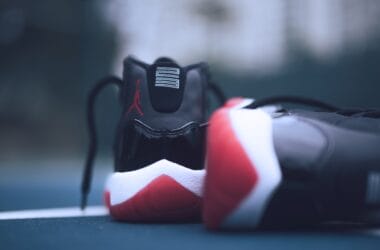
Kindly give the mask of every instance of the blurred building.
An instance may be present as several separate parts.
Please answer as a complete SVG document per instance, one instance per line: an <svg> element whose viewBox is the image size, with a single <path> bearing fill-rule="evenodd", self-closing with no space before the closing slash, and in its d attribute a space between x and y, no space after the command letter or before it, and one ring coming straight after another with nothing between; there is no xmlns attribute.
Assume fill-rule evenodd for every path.
<svg viewBox="0 0 380 250"><path fill-rule="evenodd" d="M375 0L237 0L114 0L76 1L42 0L36 1L14 0L2 0L0 7L0 161L26 159L33 157L82 157L86 151L87 141L84 106L87 92L98 78L111 73L121 74L123 57L132 54L144 61L151 62L159 56L170 56L184 64L200 61L209 61L213 75L229 96L241 95L259 97L277 94L290 94L311 96L343 106L358 106L379 107L380 28L380 2ZM113 131L119 113L114 91L110 88L99 98L98 113L98 130L105 148L109 148L113 138Z"/></svg>
<svg viewBox="0 0 380 250"><path fill-rule="evenodd" d="M119 52L114 65L120 70L121 62L125 55L132 53L147 61L153 61L157 56L168 55L186 63L202 60L207 60L234 71L263 72L270 72L291 60L297 52L301 50L320 60L329 60L348 52L352 53L365 49L369 46L376 46L380 36L379 22L380 8L379 2L374 0L357 1L353 0L290 0L286 1L278 0L257 1L247 0L232 1L224 0L189 0L174 1L168 0L156 1L152 0L138 1L130 1L114 0L104 4L104 12L110 22L117 28L118 46Z"/></svg>

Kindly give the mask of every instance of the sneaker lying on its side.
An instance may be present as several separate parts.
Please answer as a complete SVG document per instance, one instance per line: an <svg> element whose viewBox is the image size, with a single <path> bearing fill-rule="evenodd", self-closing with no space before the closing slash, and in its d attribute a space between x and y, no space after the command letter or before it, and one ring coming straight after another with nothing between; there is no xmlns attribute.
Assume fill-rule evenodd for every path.
<svg viewBox="0 0 380 250"><path fill-rule="evenodd" d="M122 113L119 123L114 144L115 172L108 178L105 191L105 202L113 218L120 220L139 222L152 222L159 221L166 222L187 221L200 218L204 174L204 144L205 128L207 124L206 115L206 89L217 90L214 85L210 85L208 67L205 63L201 63L182 67L169 58L159 58L151 65L142 62L128 56L124 62L124 79L110 78L100 82L94 89L90 96L88 108L91 143L82 186L82 192L84 196L81 207L85 207L85 201L89 188L92 167L96 149L93 107L95 98L98 92L109 83L117 83L120 89L120 100L122 104ZM217 96L223 101L222 93L216 91Z"/></svg>
<svg viewBox="0 0 380 250"><path fill-rule="evenodd" d="M332 221L370 223L379 222L379 217L374 217L380 210L380 121L380 112L375 110L342 110L315 100L292 97L280 97L257 101L239 108L224 107L215 112L211 117L207 137L207 155L203 218L207 227L211 229L247 229L299 226ZM315 106L327 110L327 112L295 111L280 109L275 112L266 110L269 104L276 104L283 101Z"/></svg>

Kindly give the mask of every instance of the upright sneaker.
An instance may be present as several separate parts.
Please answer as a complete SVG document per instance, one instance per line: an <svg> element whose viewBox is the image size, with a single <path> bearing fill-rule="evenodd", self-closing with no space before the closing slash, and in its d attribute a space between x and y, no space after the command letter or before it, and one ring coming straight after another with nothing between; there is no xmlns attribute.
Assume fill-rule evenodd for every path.
<svg viewBox="0 0 380 250"><path fill-rule="evenodd" d="M114 147L115 167L115 172L108 178L104 195L106 204L111 214L115 219L120 220L139 222L170 222L194 220L200 217L204 175L204 144L205 128L207 124L206 115L206 90L210 88L218 90L210 82L207 64L201 63L182 67L169 58L159 58L151 65L142 62L128 56L124 62L123 80L113 77L100 82L94 89L90 95L88 107L90 136L91 138L89 155L87 159L82 187L83 198L82 207L84 207L86 196L88 192L96 146L93 109L95 97L100 90L109 83L116 83L120 90L120 99L122 106L122 112L116 134ZM217 91L219 97L223 102L223 95Z"/></svg>
<svg viewBox="0 0 380 250"><path fill-rule="evenodd" d="M380 220L373 215L380 211L380 155L377 151L380 147L380 112L373 110L359 110L348 112L314 100L290 97L265 99L245 105L235 104L218 110L211 116L207 139L207 154L203 220L209 229L254 229L259 228L307 225L323 222L335 221L372 223ZM316 106L327 110L327 112L288 111L279 108L277 112L265 110L262 106L282 101L288 101Z"/></svg>

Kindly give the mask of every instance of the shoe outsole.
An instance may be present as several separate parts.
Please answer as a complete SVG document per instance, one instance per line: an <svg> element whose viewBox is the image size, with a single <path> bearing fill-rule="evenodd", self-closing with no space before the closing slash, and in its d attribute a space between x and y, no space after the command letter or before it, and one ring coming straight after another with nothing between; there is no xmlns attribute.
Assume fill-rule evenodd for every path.
<svg viewBox="0 0 380 250"><path fill-rule="evenodd" d="M149 166L135 171L119 173L114 173L109 177L104 194L105 202L112 216L115 220L134 222L183 222L200 220L201 215L202 197L203 181L205 173L204 170L191 170L169 161L165 160L161 160Z"/></svg>
<svg viewBox="0 0 380 250"><path fill-rule="evenodd" d="M204 196L203 219L207 228L212 229L256 228L269 201L281 181L281 171L274 151L272 133L271 118L263 111L259 110L239 109L227 107L220 109L213 114L210 120L210 125L208 130L206 146L207 148L205 190Z"/></svg>

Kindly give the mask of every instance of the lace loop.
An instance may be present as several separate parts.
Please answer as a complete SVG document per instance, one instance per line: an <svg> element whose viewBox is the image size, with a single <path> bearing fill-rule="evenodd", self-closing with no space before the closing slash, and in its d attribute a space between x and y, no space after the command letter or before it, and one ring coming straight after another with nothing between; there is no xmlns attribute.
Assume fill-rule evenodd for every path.
<svg viewBox="0 0 380 250"><path fill-rule="evenodd" d="M380 110L376 109L347 108L339 108L333 105L311 98L296 96L292 96L283 95L279 96L275 96L264 98L257 100L246 107L247 108L253 109L268 105L284 103L288 103L299 104L314 107L316 107L328 112L333 112L340 115L347 116L356 116L372 118L380 118Z"/></svg>
<svg viewBox="0 0 380 250"><path fill-rule="evenodd" d="M247 108L249 108L253 109L271 104L288 103L292 103L305 105L315 107L321 108L321 109L333 112L339 110L338 108L334 106L329 104L315 99L297 96L290 96L284 95L282 96L274 96L254 101L254 102L247 106Z"/></svg>

